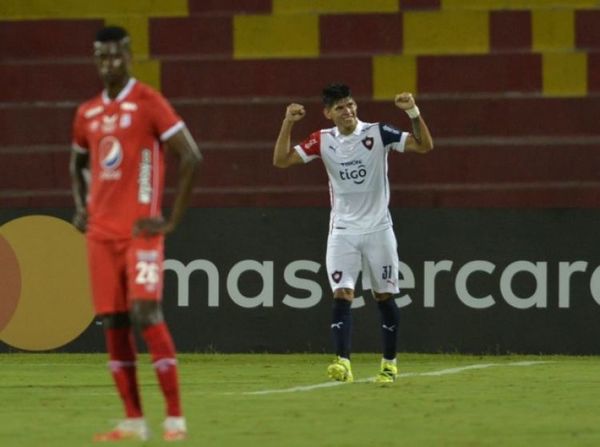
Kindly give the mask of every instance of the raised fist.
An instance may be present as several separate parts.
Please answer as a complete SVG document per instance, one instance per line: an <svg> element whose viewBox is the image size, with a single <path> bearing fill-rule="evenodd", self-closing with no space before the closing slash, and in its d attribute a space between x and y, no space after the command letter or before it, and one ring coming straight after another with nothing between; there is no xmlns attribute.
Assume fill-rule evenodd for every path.
<svg viewBox="0 0 600 447"><path fill-rule="evenodd" d="M407 110L412 108L416 105L412 94L407 92L402 92L404 93L397 94L394 99L395 105L399 108L403 110Z"/></svg>
<svg viewBox="0 0 600 447"><path fill-rule="evenodd" d="M306 112L303 105L293 103L287 106L286 112L285 119L292 122L297 122L305 116Z"/></svg>

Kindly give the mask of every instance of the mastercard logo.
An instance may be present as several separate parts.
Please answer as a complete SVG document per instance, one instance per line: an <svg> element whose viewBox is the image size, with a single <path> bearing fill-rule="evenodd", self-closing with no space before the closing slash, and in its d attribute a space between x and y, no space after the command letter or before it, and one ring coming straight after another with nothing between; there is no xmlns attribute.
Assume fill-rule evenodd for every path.
<svg viewBox="0 0 600 447"><path fill-rule="evenodd" d="M19 218L8 222L0 226L0 288L2 295L0 302L0 341L18 349L34 351L50 350L63 346L78 337L89 325L94 318L87 266L85 239L69 222L53 217L36 215Z"/></svg>

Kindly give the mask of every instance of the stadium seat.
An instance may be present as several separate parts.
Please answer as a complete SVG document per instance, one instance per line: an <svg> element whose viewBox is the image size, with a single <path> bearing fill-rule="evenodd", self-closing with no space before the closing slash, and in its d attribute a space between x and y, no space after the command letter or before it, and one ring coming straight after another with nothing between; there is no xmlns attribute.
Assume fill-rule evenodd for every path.
<svg viewBox="0 0 600 447"><path fill-rule="evenodd" d="M275 169L271 166L272 146L288 102L304 102L309 115L294 128L295 140L329 124L322 116L318 92L330 80L351 84L363 121L384 120L407 129L410 122L390 103L395 92L406 90L414 92L435 138L436 150L426 156L394 156L389 160L393 206L477 206L522 207L599 206L600 188L594 181L594 167L598 165L596 111L600 105L600 11L595 0L371 0L179 0L171 2L140 0L126 4L113 0L100 4L84 2L73 8L68 0L41 0L27 7L25 2L10 0L0 14L0 76L9 87L0 91L0 160L7 173L0 181L1 206L71 206L68 171L71 122L77 105L101 87L90 59L90 43L95 29L106 23L122 24L132 29L137 61L134 68L136 76L159 87L183 116L205 154L205 166L192 200L195 206L328 206L326 176L317 162L300 171ZM171 182L166 198L173 196Z"/></svg>

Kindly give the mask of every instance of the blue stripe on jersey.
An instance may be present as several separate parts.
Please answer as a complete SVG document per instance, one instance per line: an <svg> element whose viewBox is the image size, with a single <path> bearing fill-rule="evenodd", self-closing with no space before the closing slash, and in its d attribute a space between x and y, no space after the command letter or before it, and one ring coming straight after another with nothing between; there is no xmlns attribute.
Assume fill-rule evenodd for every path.
<svg viewBox="0 0 600 447"><path fill-rule="evenodd" d="M388 124L383 123L379 123L379 128L382 140L384 147L390 144L398 142L401 140L402 132L395 127Z"/></svg>

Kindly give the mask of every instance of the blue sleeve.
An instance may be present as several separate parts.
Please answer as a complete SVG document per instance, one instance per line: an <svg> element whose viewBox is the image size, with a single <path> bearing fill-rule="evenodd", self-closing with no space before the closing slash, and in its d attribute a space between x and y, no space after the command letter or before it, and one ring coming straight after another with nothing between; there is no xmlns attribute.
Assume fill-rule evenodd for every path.
<svg viewBox="0 0 600 447"><path fill-rule="evenodd" d="M383 123L379 123L379 128L383 144L386 147L391 144L396 143L401 141L402 131L393 126Z"/></svg>

